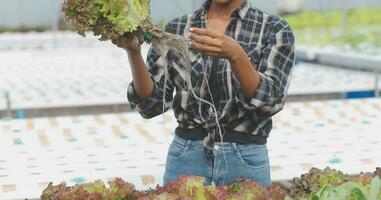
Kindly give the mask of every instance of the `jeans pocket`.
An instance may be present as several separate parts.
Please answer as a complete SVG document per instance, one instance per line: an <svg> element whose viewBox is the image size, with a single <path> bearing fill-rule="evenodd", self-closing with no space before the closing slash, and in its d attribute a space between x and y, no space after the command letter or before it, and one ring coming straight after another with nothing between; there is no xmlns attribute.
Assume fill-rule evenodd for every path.
<svg viewBox="0 0 381 200"><path fill-rule="evenodd" d="M175 137L169 148L167 157L170 159L175 159L175 160L183 158L186 154L189 148L190 142L190 141L183 140L176 137Z"/></svg>
<svg viewBox="0 0 381 200"><path fill-rule="evenodd" d="M236 154L243 166L253 169L259 169L264 168L269 166L269 161L267 147L266 145L259 145L253 144L243 145L237 144L235 150L236 148Z"/></svg>

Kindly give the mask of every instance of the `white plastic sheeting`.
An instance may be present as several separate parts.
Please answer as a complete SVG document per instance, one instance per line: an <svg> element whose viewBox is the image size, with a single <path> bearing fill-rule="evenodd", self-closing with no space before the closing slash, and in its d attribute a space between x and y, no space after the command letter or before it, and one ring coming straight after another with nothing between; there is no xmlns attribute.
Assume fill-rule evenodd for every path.
<svg viewBox="0 0 381 200"><path fill-rule="evenodd" d="M43 188L52 180L56 185L63 181L70 185L100 179L106 180L115 177L121 177L137 186L141 189L161 184L169 141L176 126L176 122L172 113L167 113L163 120L162 116L149 120L143 120L137 113L125 113L121 114L111 114L49 118L41 118L22 120L0 121L0 145L2 149L0 156L0 199L13 199L38 198ZM381 99L364 99L358 100L323 101L295 103L288 103L282 112L274 117L274 128L268 141L268 146L272 176L272 180L287 180L306 172L312 167L324 168L328 166L339 169L348 174L357 174L363 171L373 171L377 166L381 166L380 154L381 150L381 123Z"/></svg>

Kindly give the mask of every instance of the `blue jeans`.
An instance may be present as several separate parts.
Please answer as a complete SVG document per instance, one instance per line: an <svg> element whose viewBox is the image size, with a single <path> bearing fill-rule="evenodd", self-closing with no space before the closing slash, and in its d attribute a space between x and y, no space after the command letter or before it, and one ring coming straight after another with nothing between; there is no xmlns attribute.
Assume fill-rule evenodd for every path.
<svg viewBox="0 0 381 200"><path fill-rule="evenodd" d="M185 175L200 176L205 177L205 185L209 185L213 182L217 186L229 184L233 182L240 177L256 181L262 186L267 187L271 184L270 169L267 147L266 145L248 144L247 145L232 143L216 143L215 147L213 151L214 155L214 160L208 160L203 150L203 146L202 141L184 140L175 135L175 137L169 148L163 182L166 184L171 181L177 180L177 176Z"/></svg>

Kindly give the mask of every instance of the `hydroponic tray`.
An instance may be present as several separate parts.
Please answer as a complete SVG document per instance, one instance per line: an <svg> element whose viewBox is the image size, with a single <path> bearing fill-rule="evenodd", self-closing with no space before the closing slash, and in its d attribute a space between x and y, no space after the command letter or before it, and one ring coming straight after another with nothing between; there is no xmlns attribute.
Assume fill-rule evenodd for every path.
<svg viewBox="0 0 381 200"><path fill-rule="evenodd" d="M374 54L370 54L349 50L341 49L337 47L331 46L307 46L299 45L296 50L296 54L297 58L303 61L314 62L351 69L362 69L372 71L377 70L379 73L381 69L381 62L380 49L374 48ZM361 50L365 49L370 48L369 46L364 46Z"/></svg>
<svg viewBox="0 0 381 200"><path fill-rule="evenodd" d="M74 32L70 31L57 31L55 32L45 32L39 33L35 32L21 33L0 33L0 50L15 50L38 49L65 48L70 47L90 47L99 46L100 44L96 37L89 33L86 38L84 38Z"/></svg>
<svg viewBox="0 0 381 200"><path fill-rule="evenodd" d="M10 92L11 108L15 110L66 107L109 105L123 104L127 103L126 93L127 87L132 78L126 52L110 45L111 46L100 46L96 48L71 48L52 50L40 50L8 51L0 53L0 73L2 77L0 81L0 110L4 110L6 106L5 100L1 95L6 91ZM354 71L304 63L299 63L294 68L289 91L289 95L304 95L334 93L342 93L356 91L370 91L375 89L375 76L371 73ZM148 46L143 46L145 56L148 50Z"/></svg>
<svg viewBox="0 0 381 200"><path fill-rule="evenodd" d="M144 120L136 113L124 113L122 114L111 114L17 120L8 121L4 120L0 122L0 145L2 149L0 156L0 199L12 199L37 198L48 182L52 181L56 184L65 181L70 185L100 179L106 180L115 177L123 178L141 189L161 184L168 145L172 138L172 132L177 125L171 113L149 120ZM373 171L376 166L381 166L381 99L364 99L360 100L321 101L300 103L287 103L284 111L274 118L274 128L269 139L268 146L273 180L287 180L306 172L312 167L318 167L323 168L329 166L343 171L350 174L356 174L362 171Z"/></svg>
<svg viewBox="0 0 381 200"><path fill-rule="evenodd" d="M1 52L0 57L1 62L0 69L0 73L2 77L0 80L0 110L5 109L5 103L2 94L6 92L10 92L11 108L15 110L43 108L98 105L105 105L122 104L127 102L126 93L127 87L132 78L126 53L125 51L111 45L107 46L100 46L92 48L70 48L51 50L39 50L7 51ZM144 55L148 50L148 46L143 46Z"/></svg>
<svg viewBox="0 0 381 200"><path fill-rule="evenodd" d="M297 63L294 67L289 90L289 95L311 95L316 94L339 93L359 92L374 91L376 87L376 74L369 72L355 71L347 69L338 68L332 67L326 65L322 65L306 63ZM381 81L378 82L379 88L381 88ZM379 80L381 80L381 73L379 76Z"/></svg>

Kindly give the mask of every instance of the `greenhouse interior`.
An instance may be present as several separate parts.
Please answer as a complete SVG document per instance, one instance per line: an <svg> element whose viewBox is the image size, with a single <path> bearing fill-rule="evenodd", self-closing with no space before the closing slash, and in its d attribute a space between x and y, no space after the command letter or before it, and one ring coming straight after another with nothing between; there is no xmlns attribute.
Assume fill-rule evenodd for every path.
<svg viewBox="0 0 381 200"><path fill-rule="evenodd" d="M248 0L252 9L259 9L271 15L282 16L295 35L295 57L287 87L287 95L283 109L272 117L272 128L266 144L268 152L271 176L271 186L267 188L260 186L252 180L239 180L224 186L204 185L204 178L195 176L182 176L177 180L165 186L163 181L168 152L175 135L178 120L173 109L149 119L145 118L132 106L127 97L127 90L133 79L128 53L108 40L102 41L89 30L84 38L76 32L77 27L70 23L63 10L63 4L83 2L108 5L117 2L123 4L148 2L153 23L161 30L171 20L199 9L204 4L204 0L84 0L4 0L0 10L0 200L27 199L151 199L286 199L290 200L325 199L358 199L381 200L381 0L375 0L269 0ZM150 55L151 44L145 42L140 48L143 59ZM223 0L212 0L212 4ZM242 0L225 0L231 2Z"/></svg>

